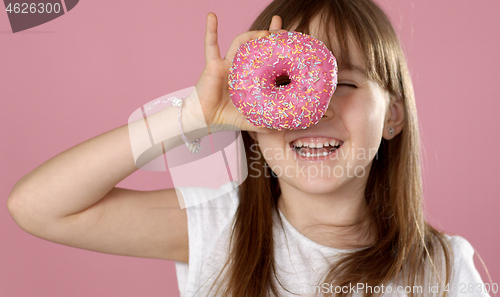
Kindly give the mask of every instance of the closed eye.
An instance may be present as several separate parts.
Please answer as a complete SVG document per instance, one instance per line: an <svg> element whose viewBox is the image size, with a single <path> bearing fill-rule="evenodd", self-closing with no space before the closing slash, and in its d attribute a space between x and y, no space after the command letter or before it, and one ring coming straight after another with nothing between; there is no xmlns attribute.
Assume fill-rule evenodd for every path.
<svg viewBox="0 0 500 297"><path fill-rule="evenodd" d="M337 87L342 86L346 86L350 88L357 88L357 86L352 84L340 83L339 84L338 82Z"/></svg>

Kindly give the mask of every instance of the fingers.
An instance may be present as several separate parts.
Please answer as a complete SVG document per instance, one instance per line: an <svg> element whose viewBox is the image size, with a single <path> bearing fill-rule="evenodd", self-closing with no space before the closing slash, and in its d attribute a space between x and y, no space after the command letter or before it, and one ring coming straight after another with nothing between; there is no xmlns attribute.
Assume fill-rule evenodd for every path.
<svg viewBox="0 0 500 297"><path fill-rule="evenodd" d="M217 21L217 17L214 13L210 12L207 16L206 28L205 39L205 58L206 62L213 60L216 60L220 59L220 52L217 39L218 39L217 32L218 23Z"/></svg>
<svg viewBox="0 0 500 297"><path fill-rule="evenodd" d="M273 130L268 128L262 127L258 127L252 126L254 127L248 130L251 131L252 131L263 134L267 134L273 131Z"/></svg>
<svg viewBox="0 0 500 297"><path fill-rule="evenodd" d="M260 31L249 31L241 34L236 37L233 41L224 59L230 62L231 62L236 54L236 52L240 45L241 45L251 40L266 36L270 34L270 32L266 30L262 30Z"/></svg>
<svg viewBox="0 0 500 297"><path fill-rule="evenodd" d="M270 28L269 26L269 31L272 33L278 33L278 32L282 27L282 20L280 16L276 15L274 15L271 21Z"/></svg>

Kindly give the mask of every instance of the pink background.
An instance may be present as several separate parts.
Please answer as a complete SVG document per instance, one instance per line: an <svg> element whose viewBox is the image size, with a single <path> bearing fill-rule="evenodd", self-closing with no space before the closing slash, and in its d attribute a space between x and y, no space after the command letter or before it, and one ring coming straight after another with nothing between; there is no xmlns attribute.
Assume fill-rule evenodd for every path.
<svg viewBox="0 0 500 297"><path fill-rule="evenodd" d="M6 11L0 11L0 84L1 112L0 227L0 296L179 296L173 262L102 254L56 244L35 237L21 230L6 211L6 199L15 182L34 168L58 153L90 138L125 124L131 113L143 104L168 93L194 85L204 67L203 42L206 14L211 11L218 13L221 51L223 56L233 38L247 29L252 21L267 4L269 0L195 1L106 1L84 0L67 14L53 21L20 33L11 34ZM497 94L500 76L499 1L488 1L378 0L385 10L389 13L405 47L415 87L425 155L424 164L424 183L428 218L440 229L466 237L481 255L489 269L493 282L500 283L499 229L500 191L498 186L500 141L498 135L500 105ZM172 187L169 173L137 171L117 186L142 190ZM484 281L488 281L478 261L475 261Z"/></svg>

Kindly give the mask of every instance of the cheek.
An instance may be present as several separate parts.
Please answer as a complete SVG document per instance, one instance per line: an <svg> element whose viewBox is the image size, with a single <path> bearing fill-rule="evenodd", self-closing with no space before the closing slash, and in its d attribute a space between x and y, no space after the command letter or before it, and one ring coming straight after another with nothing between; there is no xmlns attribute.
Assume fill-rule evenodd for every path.
<svg viewBox="0 0 500 297"><path fill-rule="evenodd" d="M367 133L373 137L370 138L375 138L379 142L382 136L385 115L384 104L378 103L374 103L369 106L367 113L367 119L366 128Z"/></svg>
<svg viewBox="0 0 500 297"><path fill-rule="evenodd" d="M270 134L263 135L258 138L260 150L262 155L269 165L276 162L275 160L283 159L283 155L287 153L283 145L284 141L282 136L274 132L268 133Z"/></svg>
<svg viewBox="0 0 500 297"><path fill-rule="evenodd" d="M385 106L384 97L370 92L360 97L356 100L349 101L343 108L344 120L350 136L350 140L355 143L356 146L367 147L378 147L381 141L385 116Z"/></svg>
<svg viewBox="0 0 500 297"><path fill-rule="evenodd" d="M385 98L381 96L378 96L371 105L369 111L367 119L368 119L367 127L368 139L370 139L368 146L371 148L379 148L382 138L386 112Z"/></svg>

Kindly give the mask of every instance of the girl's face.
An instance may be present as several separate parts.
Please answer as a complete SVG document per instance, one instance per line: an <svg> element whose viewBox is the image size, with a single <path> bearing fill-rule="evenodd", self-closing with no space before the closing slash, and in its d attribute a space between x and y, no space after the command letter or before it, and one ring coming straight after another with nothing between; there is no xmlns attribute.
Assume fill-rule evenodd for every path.
<svg viewBox="0 0 500 297"><path fill-rule="evenodd" d="M267 163L278 177L281 187L290 186L301 192L313 194L325 194L340 191L347 193L362 192L367 180L372 162L375 157L382 138L390 95L376 83L364 75L362 55L358 48L350 40L349 45L351 59L354 69L339 69L338 82L337 88L331 99L329 106L323 118L317 124L304 129L279 131L275 130L267 134L258 133L254 136ZM300 157L292 145L297 140L307 143L322 143L340 140L342 144L336 151L320 160L311 158ZM337 44L332 44L334 52L339 52Z"/></svg>

